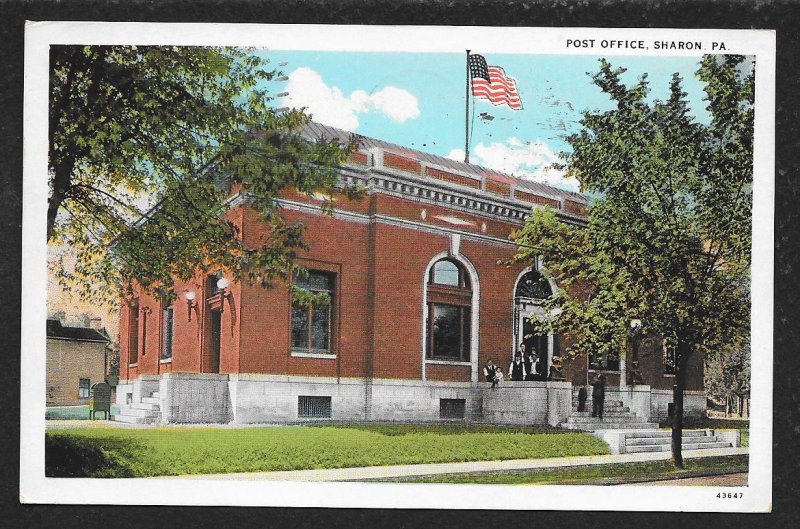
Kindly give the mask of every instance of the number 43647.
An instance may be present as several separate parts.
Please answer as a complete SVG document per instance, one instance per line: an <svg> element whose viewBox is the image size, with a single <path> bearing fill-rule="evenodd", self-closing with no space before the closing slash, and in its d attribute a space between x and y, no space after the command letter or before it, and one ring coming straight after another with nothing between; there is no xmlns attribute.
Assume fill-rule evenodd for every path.
<svg viewBox="0 0 800 529"><path fill-rule="evenodd" d="M743 492L719 492L716 496L717 498L724 499L741 499L743 496Z"/></svg>

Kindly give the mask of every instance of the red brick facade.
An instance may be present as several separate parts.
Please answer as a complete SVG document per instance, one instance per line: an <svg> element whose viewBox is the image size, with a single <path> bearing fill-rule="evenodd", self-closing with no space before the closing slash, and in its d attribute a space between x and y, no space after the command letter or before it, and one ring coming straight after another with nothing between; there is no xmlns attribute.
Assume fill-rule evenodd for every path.
<svg viewBox="0 0 800 529"><path fill-rule="evenodd" d="M384 167L412 173L407 180L374 167L349 167L369 193L357 203L334 196L334 215L322 214L319 201L296 192L282 194L282 216L305 225L308 248L297 260L308 269L334 275L329 327L329 346L326 354L292 350L292 304L288 290L281 286L269 289L245 284L231 284L223 294L210 295L205 276L176 286L177 300L173 303L172 356L165 356L164 307L162 302L144 293L136 300L122 302L120 314L121 378L131 381L142 374L187 373L253 374L347 378L476 382L482 379L482 369L490 357L505 370L518 342L514 300L516 284L526 267L501 263L514 254L508 235L521 225L532 204L560 209L564 202L571 217L585 210L573 194L552 190L562 201L515 189L514 196L497 197L511 188L507 186L428 167L424 162L383 151ZM427 272L437 257L451 257L469 273L472 292L472 327L468 361L425 360L424 352ZM654 340L643 340L639 365L645 382L655 387L670 387L670 377L663 375L662 360ZM245 242L254 244L267 235L264 225L244 200L231 211L231 218L238 224ZM564 362L562 373L573 385L586 383L587 365L585 355ZM702 389L702 358L690 371L688 389ZM351 160L358 165L370 165L377 156L356 153ZM195 291L196 298L191 307L184 294ZM463 189L464 182L476 182L476 189ZM555 344L555 350L565 350L566 343ZM608 373L612 385L615 373Z"/></svg>

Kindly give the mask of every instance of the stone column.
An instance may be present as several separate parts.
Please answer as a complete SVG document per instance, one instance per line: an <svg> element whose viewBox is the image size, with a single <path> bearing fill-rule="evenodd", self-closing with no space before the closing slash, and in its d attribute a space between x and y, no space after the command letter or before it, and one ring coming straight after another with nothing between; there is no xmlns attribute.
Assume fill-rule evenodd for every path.
<svg viewBox="0 0 800 529"><path fill-rule="evenodd" d="M625 346L622 350L620 354L620 367L619 365L620 373L620 388L627 387L627 368L626 364L627 356L627 341Z"/></svg>

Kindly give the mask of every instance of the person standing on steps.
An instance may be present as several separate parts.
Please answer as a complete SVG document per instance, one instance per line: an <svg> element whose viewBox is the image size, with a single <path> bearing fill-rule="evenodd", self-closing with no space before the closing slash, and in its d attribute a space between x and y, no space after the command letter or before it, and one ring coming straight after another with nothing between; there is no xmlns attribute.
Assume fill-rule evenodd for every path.
<svg viewBox="0 0 800 529"><path fill-rule="evenodd" d="M592 417L596 417L603 418L603 412L605 393L605 377L603 374L599 374L591 384L593 388L592 399L593 408L592 411Z"/></svg>
<svg viewBox="0 0 800 529"><path fill-rule="evenodd" d="M518 350L515 354L513 359L509 367L509 373L511 381L524 381L526 373L525 371L525 367L522 356L522 352Z"/></svg>
<svg viewBox="0 0 800 529"><path fill-rule="evenodd" d="M532 352L528 352L527 357L523 351L525 374L525 380L530 381L534 380L535 374L535 364L537 360L536 355Z"/></svg>
<svg viewBox="0 0 800 529"><path fill-rule="evenodd" d="M491 388L495 389L502 378L502 371L499 372L499 379L498 376L498 372L499 368L496 367L491 359L490 359L484 369L484 373L486 382L491 382Z"/></svg>

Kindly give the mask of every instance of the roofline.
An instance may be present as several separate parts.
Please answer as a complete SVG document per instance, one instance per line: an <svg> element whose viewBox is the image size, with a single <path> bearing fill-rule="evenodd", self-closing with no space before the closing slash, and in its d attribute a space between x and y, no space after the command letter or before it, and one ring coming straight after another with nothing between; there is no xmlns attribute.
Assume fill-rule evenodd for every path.
<svg viewBox="0 0 800 529"><path fill-rule="evenodd" d="M45 337L48 339L67 341L78 341L82 342L103 343L111 343L111 339L103 340L86 339L80 338L61 337L53 336L49 336L49 335Z"/></svg>

